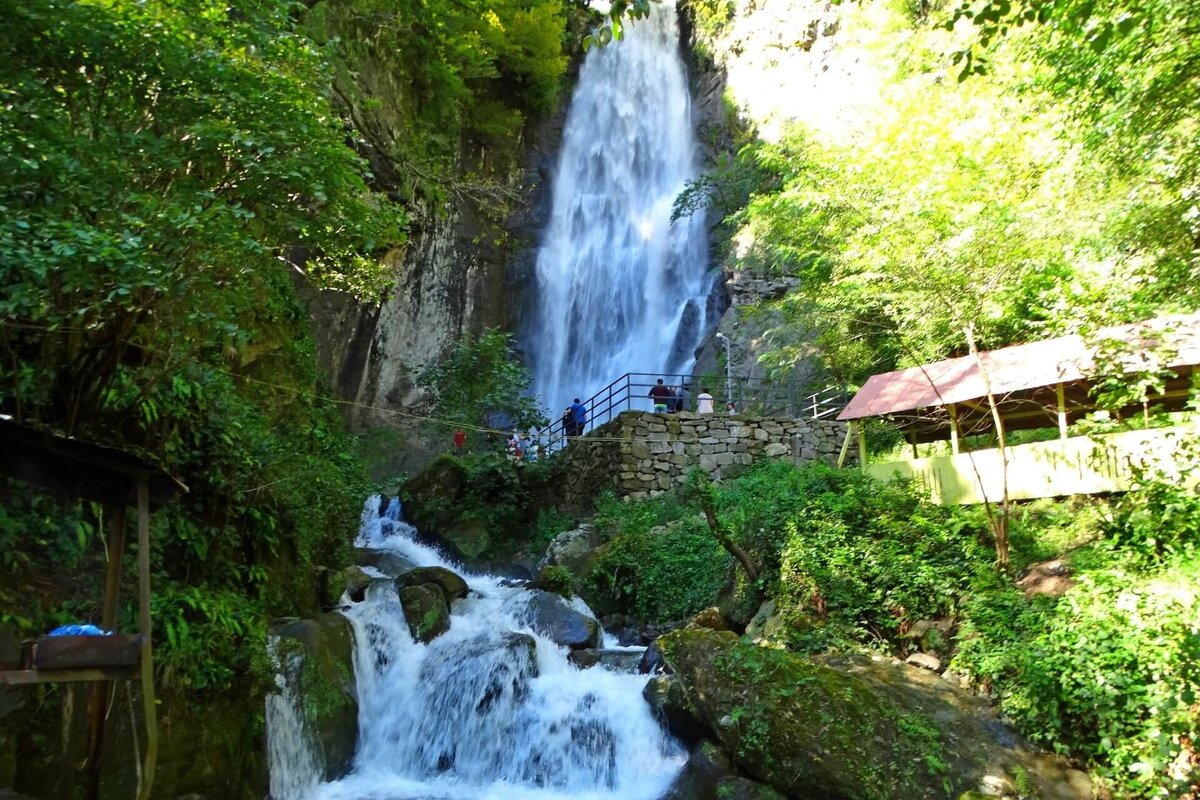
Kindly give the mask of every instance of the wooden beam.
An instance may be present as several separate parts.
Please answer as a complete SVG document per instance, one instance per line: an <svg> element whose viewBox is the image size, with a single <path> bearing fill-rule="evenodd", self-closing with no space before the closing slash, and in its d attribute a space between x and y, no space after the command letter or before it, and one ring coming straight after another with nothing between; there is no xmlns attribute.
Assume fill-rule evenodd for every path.
<svg viewBox="0 0 1200 800"><path fill-rule="evenodd" d="M865 425L861 424L857 426L859 458L859 468L865 470L867 463L867 457L865 437Z"/></svg>
<svg viewBox="0 0 1200 800"><path fill-rule="evenodd" d="M836 466L839 468L843 467L847 457L850 443L856 424L853 420L847 424L846 432L837 462Z"/></svg>
<svg viewBox="0 0 1200 800"><path fill-rule="evenodd" d="M138 800L149 800L154 780L158 746L158 737L152 655L152 627L150 611L150 510L149 473L141 472L137 477L139 601L139 632L143 635L141 670L144 713L147 739L141 783L138 793Z"/></svg>
<svg viewBox="0 0 1200 800"><path fill-rule="evenodd" d="M906 437L911 447L914 460L919 458L919 453L915 435L908 434Z"/></svg>
<svg viewBox="0 0 1200 800"><path fill-rule="evenodd" d="M951 425L951 440L952 454L957 455L960 451L960 434L959 430L957 408L955 404L949 404L947 407Z"/></svg>
<svg viewBox="0 0 1200 800"><path fill-rule="evenodd" d="M1057 416L1060 435L1060 439L1065 440L1068 438L1068 419L1066 410L1064 388L1063 383L1056 384L1057 410Z"/></svg>
<svg viewBox="0 0 1200 800"><path fill-rule="evenodd" d="M0 671L0 686L14 686L56 683L70 683L136 680L140 677L136 669L127 667L103 667L97 668L58 670L47 670L29 669Z"/></svg>

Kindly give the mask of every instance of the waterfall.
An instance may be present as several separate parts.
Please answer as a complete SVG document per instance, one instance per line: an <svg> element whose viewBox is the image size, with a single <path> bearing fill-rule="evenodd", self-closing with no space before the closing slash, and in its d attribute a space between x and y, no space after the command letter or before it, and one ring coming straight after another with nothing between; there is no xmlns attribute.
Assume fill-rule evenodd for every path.
<svg viewBox="0 0 1200 800"><path fill-rule="evenodd" d="M706 229L703 212L670 223L672 202L698 172L685 67L679 53L679 34L673 2L653 3L650 17L627 25L625 39L588 52L569 111L552 192L551 213L537 257L537 315L526 332L537 394L553 415L577 396L587 398L625 372L681 372L691 368L700 338L716 321L705 303L714 283L707 264Z"/></svg>
<svg viewBox="0 0 1200 800"><path fill-rule="evenodd" d="M393 582L381 579L368 589L365 599L345 610L356 634L355 673L359 703L359 742L352 773L337 781L314 785L306 760L292 749L270 748L272 799L276 800L653 800L665 794L687 756L654 718L640 695L649 676L623 674L596 667L582 671L568 662L566 650L529 628L524 612L534 594L512 582L489 575L467 573L413 539L414 528L400 520L398 504L381 515L379 497L365 504L357 546L389 550L420 566L444 566L463 574L470 587L469 597L453 602L450 630L426 645L412 640ZM576 599L575 609L590 614L585 605ZM283 725L293 724L285 715L277 715ZM287 741L303 742L298 734Z"/></svg>

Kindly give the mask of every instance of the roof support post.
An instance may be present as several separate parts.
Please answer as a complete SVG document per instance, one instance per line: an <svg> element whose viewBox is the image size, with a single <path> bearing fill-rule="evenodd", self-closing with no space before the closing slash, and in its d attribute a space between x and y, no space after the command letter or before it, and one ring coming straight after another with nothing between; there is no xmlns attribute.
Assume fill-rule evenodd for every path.
<svg viewBox="0 0 1200 800"><path fill-rule="evenodd" d="M102 610L101 629L111 632L116 629L121 569L124 554L127 522L126 508L121 504L110 509L108 546L105 588ZM104 742L105 712L108 704L111 682L97 682L92 684L89 699L89 723L88 768L84 797L94 800L99 796L100 771Z"/></svg>
<svg viewBox="0 0 1200 800"><path fill-rule="evenodd" d="M867 463L867 456L865 434L865 425L860 423L857 427L859 460L859 468L865 471Z"/></svg>
<svg viewBox="0 0 1200 800"><path fill-rule="evenodd" d="M960 451L959 427L958 423L957 408L955 404L948 404L947 408L949 415L951 426L951 445L953 454L958 455Z"/></svg>
<svg viewBox="0 0 1200 800"><path fill-rule="evenodd" d="M846 432L837 462L836 466L839 468L843 467L848 454L850 442L853 435L856 424L853 420L847 423Z"/></svg>
<svg viewBox="0 0 1200 800"><path fill-rule="evenodd" d="M1064 387L1062 383L1056 384L1057 410L1057 418L1060 435L1060 439L1065 440L1068 438L1067 427L1068 429L1068 419L1066 411Z"/></svg>
<svg viewBox="0 0 1200 800"><path fill-rule="evenodd" d="M915 434L908 434L906 437L911 445L912 451L912 456L914 460L919 458L919 453L916 439Z"/></svg>
<svg viewBox="0 0 1200 800"><path fill-rule="evenodd" d="M158 739L151 638L152 632L150 609L150 546L149 473L140 470L137 476L138 528L139 614L139 631L143 638L141 646L141 678L146 731L146 748L141 785L138 792L138 800L149 800L153 783L157 757Z"/></svg>

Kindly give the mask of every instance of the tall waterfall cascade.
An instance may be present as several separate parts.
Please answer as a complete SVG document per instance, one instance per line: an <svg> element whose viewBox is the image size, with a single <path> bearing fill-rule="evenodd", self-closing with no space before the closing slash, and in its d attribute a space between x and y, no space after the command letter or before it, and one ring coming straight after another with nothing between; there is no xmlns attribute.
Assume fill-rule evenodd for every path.
<svg viewBox="0 0 1200 800"><path fill-rule="evenodd" d="M376 496L365 504L357 546L392 551L419 566L443 566L463 573L471 589L467 598L453 602L450 630L426 645L413 640L391 580L373 583L362 602L346 604L357 642L354 667L359 701L359 742L352 772L341 780L325 783L315 780L309 733L303 730L303 716L286 707L295 701L282 682L267 711L272 800L654 800L664 794L686 761L686 753L663 729L641 697L649 676L619 673L602 668L578 669L567 660L567 650L531 629L523 614L534 594L495 575L466 573L414 539L412 527L399 520L399 505L395 500L382 517ZM576 610L587 611L580 600Z"/></svg>
<svg viewBox="0 0 1200 800"><path fill-rule="evenodd" d="M671 223L672 203L699 171L690 102L674 2L653 3L650 17L627 25L624 39L588 52L566 120L558 166L553 180L551 211L537 257L537 314L525 333L533 367L535 392L553 413L575 397L588 397L625 372L680 372L690 369L703 334L717 322L717 310L710 306L714 277L708 268L705 219L702 211Z"/></svg>

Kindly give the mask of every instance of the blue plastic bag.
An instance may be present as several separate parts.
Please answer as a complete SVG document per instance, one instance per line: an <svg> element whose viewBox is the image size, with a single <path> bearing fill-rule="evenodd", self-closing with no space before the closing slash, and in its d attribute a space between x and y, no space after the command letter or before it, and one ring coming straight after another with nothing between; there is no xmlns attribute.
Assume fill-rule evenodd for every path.
<svg viewBox="0 0 1200 800"><path fill-rule="evenodd" d="M59 627L51 631L48 635L53 636L104 636L112 634L92 624L67 624Z"/></svg>

